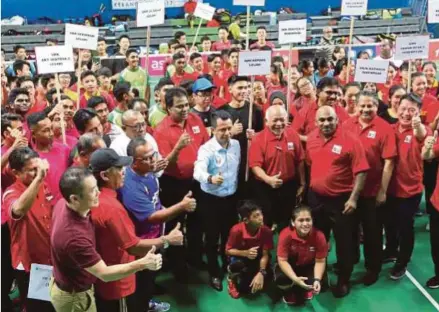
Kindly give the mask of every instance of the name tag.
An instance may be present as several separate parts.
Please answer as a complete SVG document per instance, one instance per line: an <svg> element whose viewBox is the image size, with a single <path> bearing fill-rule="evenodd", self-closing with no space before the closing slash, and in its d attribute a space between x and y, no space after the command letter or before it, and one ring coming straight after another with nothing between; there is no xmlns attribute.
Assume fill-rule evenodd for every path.
<svg viewBox="0 0 439 312"><path fill-rule="evenodd" d="M404 143L411 143L412 137L413 136L409 135L405 137Z"/></svg>
<svg viewBox="0 0 439 312"><path fill-rule="evenodd" d="M287 145L288 150L294 150L294 143L292 142L288 142Z"/></svg>
<svg viewBox="0 0 439 312"><path fill-rule="evenodd" d="M376 138L376 131L372 131L372 130L368 132L367 138L374 139Z"/></svg>
<svg viewBox="0 0 439 312"><path fill-rule="evenodd" d="M193 133L196 134L200 133L200 129L199 126L194 126L193 128L192 126Z"/></svg>
<svg viewBox="0 0 439 312"><path fill-rule="evenodd" d="M341 154L342 148L342 146L338 145L334 145L332 151L332 152L337 154Z"/></svg>
<svg viewBox="0 0 439 312"><path fill-rule="evenodd" d="M50 301L49 288L49 283L52 275L53 267L48 265L37 264L33 263L31 266L29 285L28 294L28 298L46 301Z"/></svg>

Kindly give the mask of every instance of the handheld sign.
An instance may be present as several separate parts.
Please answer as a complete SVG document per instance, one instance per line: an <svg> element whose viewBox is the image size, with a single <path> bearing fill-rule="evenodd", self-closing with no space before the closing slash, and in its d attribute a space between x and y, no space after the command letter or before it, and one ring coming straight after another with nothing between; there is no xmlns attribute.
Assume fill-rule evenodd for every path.
<svg viewBox="0 0 439 312"><path fill-rule="evenodd" d="M194 12L194 16L195 16L208 21L212 20L213 16L215 12L215 8L207 4L204 4L200 2L198 2L196 8Z"/></svg>
<svg viewBox="0 0 439 312"><path fill-rule="evenodd" d="M387 80L387 74L389 65L389 61L385 60L370 60L358 59L356 64L355 77L354 81L357 82L385 83Z"/></svg>
<svg viewBox="0 0 439 312"><path fill-rule="evenodd" d="M157 25L164 24L165 18L165 9L164 0L142 0L137 3L137 12L136 17L137 27L143 27Z"/></svg>
<svg viewBox="0 0 439 312"><path fill-rule="evenodd" d="M395 59L398 60L423 59L427 59L429 56L429 36L409 36L405 37L396 37L396 44Z"/></svg>
<svg viewBox="0 0 439 312"><path fill-rule="evenodd" d="M35 51L38 71L38 74L43 74L63 72L74 72L73 50L71 46L43 46L39 47L35 47Z"/></svg>
<svg viewBox="0 0 439 312"><path fill-rule="evenodd" d="M279 21L279 44L286 44L295 43L306 42L307 22L306 18L301 20L297 20Z"/></svg>
<svg viewBox="0 0 439 312"><path fill-rule="evenodd" d="M233 5L250 6L264 6L265 4L265 0L233 0Z"/></svg>
<svg viewBox="0 0 439 312"><path fill-rule="evenodd" d="M358 16L365 15L367 14L367 10L368 0L344 0L342 1L341 14L343 16Z"/></svg>
<svg viewBox="0 0 439 312"><path fill-rule="evenodd" d="M49 287L49 283L52 275L53 267L48 265L34 264L34 262L31 266L29 285L28 292L28 298L46 301L50 301Z"/></svg>
<svg viewBox="0 0 439 312"><path fill-rule="evenodd" d="M271 59L271 51L245 51L239 53L239 59L238 76L247 76L266 75L270 73Z"/></svg>
<svg viewBox="0 0 439 312"><path fill-rule="evenodd" d="M428 3L428 23L439 23L439 0L429 0Z"/></svg>
<svg viewBox="0 0 439 312"><path fill-rule="evenodd" d="M66 24L65 29L65 45L69 45L74 48L93 50L97 50L97 45L99 30L99 28L95 27L78 25L70 24Z"/></svg>

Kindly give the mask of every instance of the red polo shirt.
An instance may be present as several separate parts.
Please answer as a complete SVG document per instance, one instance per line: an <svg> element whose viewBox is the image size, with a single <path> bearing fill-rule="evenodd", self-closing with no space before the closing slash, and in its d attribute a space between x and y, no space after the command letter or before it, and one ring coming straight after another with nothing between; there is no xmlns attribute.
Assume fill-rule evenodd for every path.
<svg viewBox="0 0 439 312"><path fill-rule="evenodd" d="M436 185L433 193L430 199L431 202L434 207L439 211L439 170L438 170L436 182ZM434 146L434 152L436 159L439 158L439 144L437 144L437 140Z"/></svg>
<svg viewBox="0 0 439 312"><path fill-rule="evenodd" d="M366 157L368 162L371 166L368 172L365 185L361 195L365 197L376 197L381 186L382 176L384 165L384 160L394 158L397 156L396 137L392 128L387 122L380 117L376 116L364 130L359 122L359 117L353 117L343 123L343 130L358 135L360 140L362 143L366 153Z"/></svg>
<svg viewBox="0 0 439 312"><path fill-rule="evenodd" d="M422 100L422 107L420 115L422 120L424 124L428 124L433 122L439 111L439 103L436 97L429 95L431 94L426 94Z"/></svg>
<svg viewBox="0 0 439 312"><path fill-rule="evenodd" d="M289 226L282 230L279 236L277 251L277 257L286 260L295 259L294 266L301 266L313 264L316 259L326 259L328 252L328 246L324 234L317 229L313 228L310 233L306 238L300 238L297 233L294 227Z"/></svg>
<svg viewBox="0 0 439 312"><path fill-rule="evenodd" d="M36 98L35 103L29 110L26 115L28 116L29 115L33 113L40 112L44 110L47 106L47 102L45 101L40 101L37 99Z"/></svg>
<svg viewBox="0 0 439 312"><path fill-rule="evenodd" d="M186 13L193 14L197 5L197 2L195 1L191 2L189 1L184 4L184 12Z"/></svg>
<svg viewBox="0 0 439 312"><path fill-rule="evenodd" d="M91 211L91 218L95 227L97 251L107 265L112 265L128 263L134 261L135 257L129 254L126 250L138 244L140 240L135 234L134 226L126 210L118 200L116 191L108 188L102 188L99 199L99 206ZM96 283L96 290L100 297L106 300L117 300L133 294L136 286L134 274L120 280L106 283L99 280Z"/></svg>
<svg viewBox="0 0 439 312"><path fill-rule="evenodd" d="M60 199L54 207L51 237L51 257L53 265L53 274L56 284L60 289L70 293L74 291L81 292L90 289L97 279L97 278L89 273L84 269L95 265L101 260L101 256L97 253L96 248L95 230L90 218L90 214L86 217L81 216L71 209L67 207L64 199Z"/></svg>
<svg viewBox="0 0 439 312"><path fill-rule="evenodd" d="M319 107L316 101L307 106L303 106L302 108L294 119L292 126L299 134L306 135L310 134L313 130L317 128L315 120L317 111ZM336 105L332 108L334 108L337 115L340 123L341 123L350 118L346 112L344 108Z"/></svg>
<svg viewBox="0 0 439 312"><path fill-rule="evenodd" d="M231 41L229 40L228 39L225 43L221 41L217 41L212 44L211 50L214 51L221 51L225 49L230 49L231 45Z"/></svg>
<svg viewBox="0 0 439 312"><path fill-rule="evenodd" d="M264 225L258 229L255 235L252 236L247 230L245 222L240 222L232 227L230 231L229 237L226 246L226 250L234 249L241 250L247 250L254 247L260 247L261 250L273 250L273 236L272 232L268 227Z"/></svg>
<svg viewBox="0 0 439 312"><path fill-rule="evenodd" d="M414 135L411 127L401 132L398 130L399 122L391 126L396 133L396 141L398 149L398 153L392 178L389 185L388 193L395 197L408 198L423 192L423 161L421 156L421 152L424 140L418 141ZM426 127L428 134L431 134L431 130L427 127Z"/></svg>
<svg viewBox="0 0 439 312"><path fill-rule="evenodd" d="M183 81L188 80L194 81L198 79L199 73L193 72L195 73L190 73L184 72L183 75L177 75L177 73L174 74L171 78L172 81L174 82L175 86L180 86L180 85Z"/></svg>
<svg viewBox="0 0 439 312"><path fill-rule="evenodd" d="M227 68L229 69L224 68L226 69L221 70L220 74L223 79L227 82L230 77L238 74L238 68L235 69L235 70L232 68Z"/></svg>
<svg viewBox="0 0 439 312"><path fill-rule="evenodd" d="M209 140L209 135L201 119L195 113L189 113L188 117L183 128L169 116L165 117L161 123L154 129L154 137L158 145L160 153L163 157L167 157L176 145L181 135L186 131L191 136L192 142L181 150L176 164L170 165L169 164L164 173L175 178L184 180L193 178L194 164L197 158L199 147Z"/></svg>
<svg viewBox="0 0 439 312"><path fill-rule="evenodd" d="M213 96L212 105L216 108L218 108L226 104L231 101L231 96L228 88L227 79L226 81L220 73L217 74L212 76L213 80L213 84L217 87L213 90ZM222 87L224 91L223 96L224 97L220 97L220 92Z"/></svg>
<svg viewBox="0 0 439 312"><path fill-rule="evenodd" d="M377 89L380 93L381 92L382 99L381 99L384 103L389 104L389 94L390 88L394 85L392 84L386 84L380 83L382 84L377 84Z"/></svg>
<svg viewBox="0 0 439 312"><path fill-rule="evenodd" d="M52 219L52 207L48 199L49 195L43 182L41 185L37 195L29 211L22 217L17 219L12 216L12 206L20 197L25 192L27 188L19 179L3 193L2 203L9 216L8 222L10 227L11 237L11 247L12 265L15 269L21 264L24 268L26 272L29 272L32 263L51 265L50 250L50 235Z"/></svg>
<svg viewBox="0 0 439 312"><path fill-rule="evenodd" d="M256 134L252 141L249 152L249 168L259 167L263 169L267 175L272 176L281 172L281 179L285 182L295 179L297 172L297 167L300 162L304 160L305 155L300 140L299 135L290 127L286 128L284 132L279 139L274 135L270 129L266 127L264 130Z"/></svg>
<svg viewBox="0 0 439 312"><path fill-rule="evenodd" d="M76 127L72 119L66 126L66 135L73 137L79 140L80 134L76 128Z"/></svg>
<svg viewBox="0 0 439 312"><path fill-rule="evenodd" d="M311 167L310 180L310 186L312 190L321 195L326 196L337 196L348 192L352 192L353 188L355 175L361 172L368 171L369 167L364 149L359 139L347 131L342 131L342 127L338 126L335 133L329 140L325 141L324 137L320 134L319 129L314 130L309 136L306 146L306 157Z"/></svg>
<svg viewBox="0 0 439 312"><path fill-rule="evenodd" d="M77 138L66 134L66 145L71 149L73 149L76 145L78 141L78 139ZM58 137L55 137L54 135L53 140L56 142L64 145L62 135Z"/></svg>
<svg viewBox="0 0 439 312"><path fill-rule="evenodd" d="M110 112L117 106L113 99L114 98L107 93L102 91L97 90L93 96L102 96L106 101L108 108L108 109ZM87 102L91 97L90 95L89 97L85 91L82 95L81 93L80 102L80 108L87 108Z"/></svg>

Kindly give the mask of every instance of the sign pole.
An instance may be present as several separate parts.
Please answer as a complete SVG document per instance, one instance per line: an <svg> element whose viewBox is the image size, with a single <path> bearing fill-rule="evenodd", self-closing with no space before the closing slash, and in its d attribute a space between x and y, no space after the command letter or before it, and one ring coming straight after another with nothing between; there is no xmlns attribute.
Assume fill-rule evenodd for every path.
<svg viewBox="0 0 439 312"><path fill-rule="evenodd" d="M346 77L346 83L349 83L350 71L351 63L351 59L352 43L353 37L354 25L355 21L354 16L351 16L350 32L349 37L348 56L347 70Z"/></svg>
<svg viewBox="0 0 439 312"><path fill-rule="evenodd" d="M81 83L82 65L82 57L83 59L82 53L82 49L79 49L78 66L78 72L77 91L77 111L80 109L80 99L81 93L80 95Z"/></svg>
<svg viewBox="0 0 439 312"><path fill-rule="evenodd" d="M151 26L147 26L147 31L146 48L146 71L149 76L149 62L150 46L151 30Z"/></svg>
<svg viewBox="0 0 439 312"><path fill-rule="evenodd" d="M254 99L254 94L253 92L255 77L253 74L251 77L251 83L249 111L249 116L248 129L252 130L252 122ZM247 182L249 178L249 152L250 148L251 140L248 139L247 152L246 170L245 177L245 181Z"/></svg>
<svg viewBox="0 0 439 312"><path fill-rule="evenodd" d="M250 7L248 4L247 8L246 29L246 50L249 50L249 40L250 24Z"/></svg>
<svg viewBox="0 0 439 312"><path fill-rule="evenodd" d="M192 51L194 47L196 44L197 38L202 24L203 20L204 19L200 18L199 24L197 29L196 32L191 48L189 52L192 53Z"/></svg>
<svg viewBox="0 0 439 312"><path fill-rule="evenodd" d="M64 116L64 112L62 111L60 115L60 119L62 135L62 139L64 144L66 145L66 134ZM61 99L60 86L58 74L59 73L55 73L56 88L58 104L61 104Z"/></svg>
<svg viewBox="0 0 439 312"><path fill-rule="evenodd" d="M288 83L287 90L287 111L288 121L289 119L289 114L291 102L291 96L290 92L291 88L290 83L291 85L291 74L292 56L292 45L290 42L289 46L288 57L288 75L287 79Z"/></svg>
<svg viewBox="0 0 439 312"><path fill-rule="evenodd" d="M412 62L413 61L409 60L408 69L408 78L407 89L407 93L410 93L411 87L412 66Z"/></svg>

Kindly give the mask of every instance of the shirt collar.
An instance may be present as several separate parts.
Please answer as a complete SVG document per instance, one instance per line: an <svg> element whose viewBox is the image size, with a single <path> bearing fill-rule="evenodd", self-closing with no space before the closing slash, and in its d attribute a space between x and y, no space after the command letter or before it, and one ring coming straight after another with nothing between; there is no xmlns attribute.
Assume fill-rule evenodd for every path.
<svg viewBox="0 0 439 312"><path fill-rule="evenodd" d="M258 228L258 229L255 234L256 235L251 235L247 230L246 224L243 221L242 224L242 235L243 239L250 239L258 236L262 228L262 226Z"/></svg>
<svg viewBox="0 0 439 312"><path fill-rule="evenodd" d="M117 192L115 190L105 187L104 187L99 191L101 192L101 196L106 196L114 198L118 197L117 196Z"/></svg>
<svg viewBox="0 0 439 312"><path fill-rule="evenodd" d="M266 137L268 141L281 141L283 139L286 128L285 127L284 131L280 137L281 138L277 138L271 130L270 130L267 125L264 130L266 133Z"/></svg>
<svg viewBox="0 0 439 312"><path fill-rule="evenodd" d="M299 243L305 244L311 236L313 232L313 230L312 229L306 238L303 238L299 237L295 228L292 228L291 231L291 238L296 241L301 242ZM291 224L290 227L291 229Z"/></svg>
<svg viewBox="0 0 439 312"><path fill-rule="evenodd" d="M212 143L215 149L215 151L222 151L220 150L228 151L226 150L230 149L231 145L231 140L230 140L227 148L225 148L219 143L215 137L212 138Z"/></svg>

